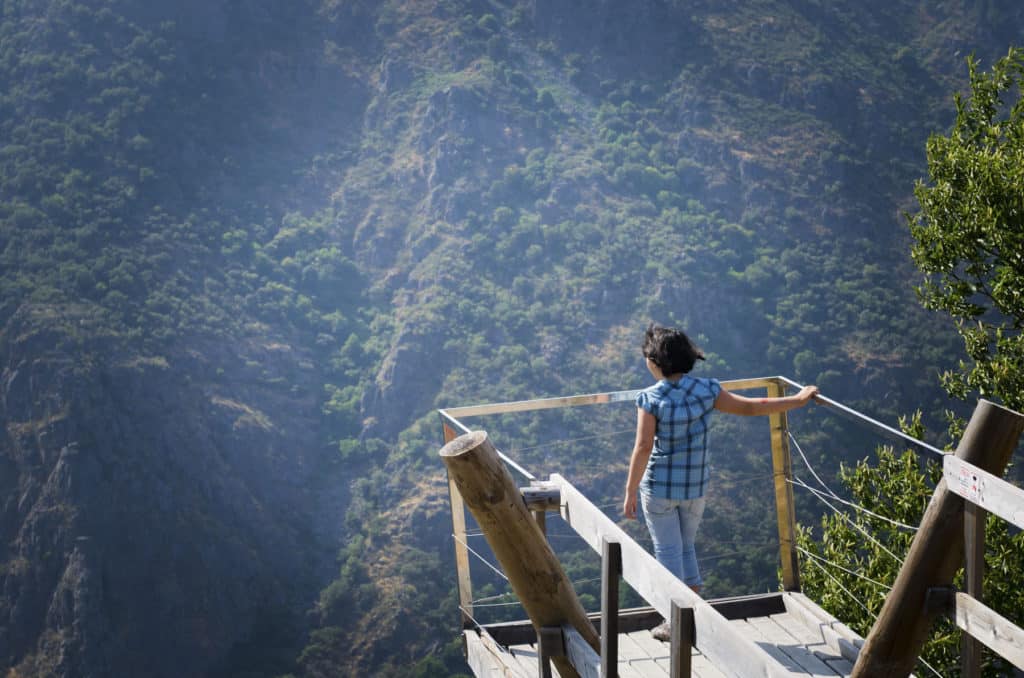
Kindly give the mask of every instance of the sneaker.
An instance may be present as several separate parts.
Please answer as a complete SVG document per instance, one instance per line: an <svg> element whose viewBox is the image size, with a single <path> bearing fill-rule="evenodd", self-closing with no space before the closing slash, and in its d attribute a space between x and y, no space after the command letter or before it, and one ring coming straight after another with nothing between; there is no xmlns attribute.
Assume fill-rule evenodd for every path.
<svg viewBox="0 0 1024 678"><path fill-rule="evenodd" d="M666 642L670 641L671 637L671 627L670 622L666 620L656 627L651 630L652 636L659 641Z"/></svg>

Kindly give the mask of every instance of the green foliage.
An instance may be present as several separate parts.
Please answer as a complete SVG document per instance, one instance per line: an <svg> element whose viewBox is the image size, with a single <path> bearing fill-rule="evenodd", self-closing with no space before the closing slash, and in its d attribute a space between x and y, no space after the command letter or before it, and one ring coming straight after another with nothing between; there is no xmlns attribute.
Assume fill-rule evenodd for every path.
<svg viewBox="0 0 1024 678"><path fill-rule="evenodd" d="M799 525L798 545L811 555L801 554L801 585L806 594L864 637L869 632L896 577L914 534L912 530L895 525L890 520L909 526L918 525L941 475L941 464L932 461L923 469L913 451L897 456L891 448L880 448L874 461L863 460L852 468L843 468L839 478L855 503L876 515L859 512L826 515L817 527ZM983 589L984 602L1017 625L1024 623L1024 593L1019 586L1019 569L1024 562L1024 533L1010 534L1005 521L990 515L986 525L985 579ZM953 675L958 671L960 632L949 619L936 622L920 656L943 675ZM983 663L984 676L1005 676L1012 669L1006 660L986 650ZM954 583L962 584L962 570ZM920 416L915 419L919 432ZM931 672L921 667L920 673Z"/></svg>
<svg viewBox="0 0 1024 678"><path fill-rule="evenodd" d="M956 121L948 136L932 135L927 146L930 183L919 183L915 191L921 211L909 218L911 233L917 241L912 251L916 264L927 277L919 291L927 308L944 311L954 320L964 343L968 361L961 362L960 373L947 372L942 380L950 394L963 399L972 390L986 397L1002 399L1010 408L1024 409L1024 256L1024 113L1024 99L1020 98L1024 75L1024 50L1015 48L994 64L990 72L979 72L977 59L969 58L970 92L967 98L956 95Z"/></svg>
<svg viewBox="0 0 1024 678"><path fill-rule="evenodd" d="M813 555L801 557L801 583L805 593L865 638L884 602L913 538L914 532L865 512L827 514L820 524L820 531L800 525L798 539L800 547ZM854 468L843 467L839 477L855 503L877 515L910 526L918 525L932 493L936 477L942 469L933 463L927 474L922 472L915 454L908 450L898 457L891 448L879 448L875 464L863 459ZM922 654L926 661L942 672L957 663L958 640L948 622L941 624L933 633Z"/></svg>

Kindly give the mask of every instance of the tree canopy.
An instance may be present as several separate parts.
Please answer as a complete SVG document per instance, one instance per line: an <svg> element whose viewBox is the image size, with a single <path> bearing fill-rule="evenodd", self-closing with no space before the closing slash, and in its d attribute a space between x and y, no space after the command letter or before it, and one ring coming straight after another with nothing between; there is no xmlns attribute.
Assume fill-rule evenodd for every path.
<svg viewBox="0 0 1024 678"><path fill-rule="evenodd" d="M968 59L971 83L969 97L956 96L956 122L948 135L933 135L926 146L930 183L919 182L915 191L921 210L910 218L910 230L916 241L911 253L919 269L928 277L918 290L927 308L947 312L955 320L970 362L962 363L960 372L947 372L942 379L950 394L964 399L971 389L983 396L1001 399L1010 407L1020 410L1024 403L1024 251L1024 101L1019 97L1024 76L1024 50L1014 48L987 73L978 71L978 61L972 57Z"/></svg>

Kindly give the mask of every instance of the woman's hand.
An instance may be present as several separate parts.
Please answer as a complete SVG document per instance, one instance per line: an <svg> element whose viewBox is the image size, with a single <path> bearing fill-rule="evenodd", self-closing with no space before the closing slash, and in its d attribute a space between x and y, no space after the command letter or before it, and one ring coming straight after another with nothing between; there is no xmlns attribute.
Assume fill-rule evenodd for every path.
<svg viewBox="0 0 1024 678"><path fill-rule="evenodd" d="M819 392L818 386L809 385L803 387L800 392L797 393L795 397L799 401L801 406L805 405L813 399Z"/></svg>
<svg viewBox="0 0 1024 678"><path fill-rule="evenodd" d="M635 490L631 492L627 490L623 504L623 514L628 519L636 519L637 515L637 494Z"/></svg>

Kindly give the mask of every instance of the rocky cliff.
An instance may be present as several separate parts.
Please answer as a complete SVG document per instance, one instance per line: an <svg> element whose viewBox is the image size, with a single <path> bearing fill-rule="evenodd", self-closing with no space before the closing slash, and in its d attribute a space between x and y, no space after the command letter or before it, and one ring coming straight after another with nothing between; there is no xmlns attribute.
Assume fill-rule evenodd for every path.
<svg viewBox="0 0 1024 678"><path fill-rule="evenodd" d="M345 488L336 465L318 438L317 376L310 361L291 346L250 338L232 354L222 345L191 346L189 353L141 356L128 343L115 337L89 336L90 309L24 306L9 318L0 332L0 416L6 424L0 447L4 484L0 541L0 645L6 665L17 664L24 675L104 676L111 675L181 676L209 674L247 646L251 662L274 661L275 648L293 652L307 603L324 577L338 542ZM268 387L258 374L246 379L241 354L288 381L286 389ZM270 629L279 648L260 646L259 634ZM283 670L293 659L277 657ZM218 380L216 372L236 375Z"/></svg>

